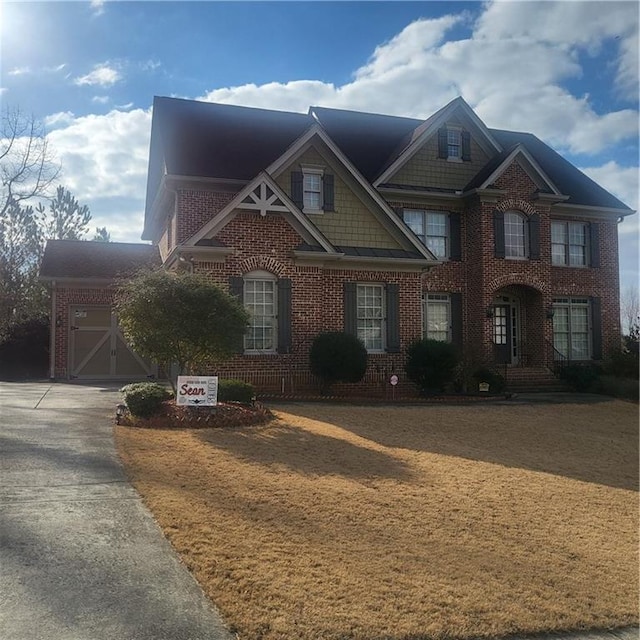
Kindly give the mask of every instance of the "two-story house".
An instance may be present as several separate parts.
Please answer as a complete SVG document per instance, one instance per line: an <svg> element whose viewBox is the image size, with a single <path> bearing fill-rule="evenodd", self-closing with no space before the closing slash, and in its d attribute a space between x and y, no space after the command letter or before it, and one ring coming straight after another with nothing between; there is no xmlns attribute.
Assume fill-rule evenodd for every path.
<svg viewBox="0 0 640 640"><path fill-rule="evenodd" d="M261 385L307 370L310 343L320 331L343 330L359 336L367 347L371 370L401 372L406 345L421 336L454 342L470 362L524 368L550 368L556 359L599 360L620 343L617 223L633 211L531 134L488 129L463 99L457 98L425 121L316 107L300 114L158 97L154 102L143 240L151 241L166 269L186 268L205 275L241 299L252 315L243 350L224 366L224 374L245 375ZM83 281L82 267L73 282L60 282L56 261L45 258L42 275L56 283L53 374L57 377L87 377L78 360L90 362L89 351L74 354L74 313L100 308L106 313L110 294L107 276L98 287ZM87 250L61 241L48 248L47 253ZM80 302L73 291L84 291Z"/></svg>

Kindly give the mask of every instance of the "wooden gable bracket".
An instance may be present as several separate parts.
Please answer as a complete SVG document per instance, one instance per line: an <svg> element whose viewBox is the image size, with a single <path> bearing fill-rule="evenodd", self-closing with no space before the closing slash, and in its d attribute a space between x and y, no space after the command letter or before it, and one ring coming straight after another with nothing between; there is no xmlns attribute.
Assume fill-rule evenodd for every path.
<svg viewBox="0 0 640 640"><path fill-rule="evenodd" d="M288 207L281 200L265 182L261 182L256 188L247 195L241 202L236 205L238 209L258 211L261 216L265 217L268 211L284 213L289 211Z"/></svg>

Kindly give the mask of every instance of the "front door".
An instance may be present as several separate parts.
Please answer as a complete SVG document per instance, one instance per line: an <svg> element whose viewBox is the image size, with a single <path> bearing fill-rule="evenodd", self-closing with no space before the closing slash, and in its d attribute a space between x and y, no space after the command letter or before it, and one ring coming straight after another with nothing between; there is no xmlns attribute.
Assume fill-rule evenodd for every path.
<svg viewBox="0 0 640 640"><path fill-rule="evenodd" d="M70 308L70 377L74 379L134 379L155 377L155 367L145 361L133 351L126 342L119 329L116 316L108 306L93 307L89 306L78 306Z"/></svg>
<svg viewBox="0 0 640 640"><path fill-rule="evenodd" d="M493 307L493 333L494 355L495 362L499 364L510 364L512 361L512 346L511 305L498 304Z"/></svg>

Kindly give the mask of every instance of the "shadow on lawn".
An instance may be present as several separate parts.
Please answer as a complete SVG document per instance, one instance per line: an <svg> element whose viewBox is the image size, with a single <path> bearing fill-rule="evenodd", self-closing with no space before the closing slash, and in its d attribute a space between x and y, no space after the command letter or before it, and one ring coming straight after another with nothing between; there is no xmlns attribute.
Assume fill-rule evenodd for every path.
<svg viewBox="0 0 640 640"><path fill-rule="evenodd" d="M358 407L297 404L277 407L282 411L303 417L328 422L386 447L428 452L552 474L612 487L638 491L638 433L636 425L627 420L626 415L617 422L607 415L605 409L584 408L584 420L574 420L569 426L560 412L553 415L543 414L537 417L523 413L524 407L494 407ZM567 412L576 411L576 406L563 408ZM607 417L610 424L601 424Z"/></svg>
<svg viewBox="0 0 640 640"><path fill-rule="evenodd" d="M244 460L265 465L282 465L294 471L312 475L335 475L353 478L391 478L399 480L410 480L411 472L405 463L391 454L364 446L359 446L345 440L315 433L278 422L265 427L234 430L217 429L198 432L198 437L204 442L225 450Z"/></svg>

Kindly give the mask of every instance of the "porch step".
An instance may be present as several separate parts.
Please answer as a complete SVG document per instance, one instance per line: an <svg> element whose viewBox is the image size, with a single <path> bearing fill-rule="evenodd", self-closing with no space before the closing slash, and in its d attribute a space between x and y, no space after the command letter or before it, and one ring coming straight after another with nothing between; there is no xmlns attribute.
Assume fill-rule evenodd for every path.
<svg viewBox="0 0 640 640"><path fill-rule="evenodd" d="M507 389L512 392L542 392L565 391L568 389L565 383L553 375L551 371L544 367L507 367L506 374Z"/></svg>

